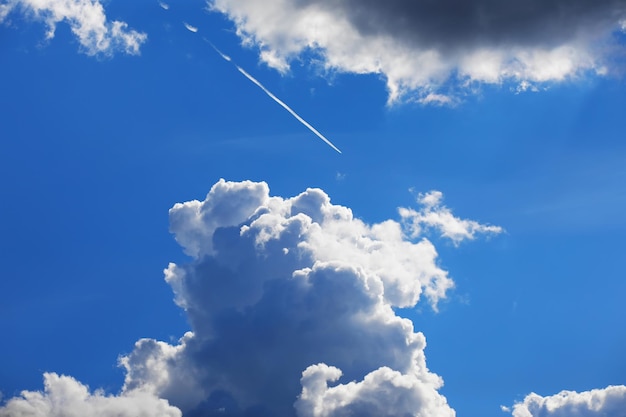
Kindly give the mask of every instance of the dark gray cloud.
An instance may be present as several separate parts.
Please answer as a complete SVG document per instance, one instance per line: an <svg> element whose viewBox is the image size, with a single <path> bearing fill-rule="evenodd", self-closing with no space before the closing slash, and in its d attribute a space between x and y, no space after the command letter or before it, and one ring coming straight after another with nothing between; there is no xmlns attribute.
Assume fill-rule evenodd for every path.
<svg viewBox="0 0 626 417"><path fill-rule="evenodd" d="M472 46L518 45L531 46L536 44L554 46L577 37L600 33L614 27L618 21L626 17L626 1L622 0L385 0L356 0L332 1L328 3L339 8L363 35L390 35L414 44L446 50Z"/></svg>

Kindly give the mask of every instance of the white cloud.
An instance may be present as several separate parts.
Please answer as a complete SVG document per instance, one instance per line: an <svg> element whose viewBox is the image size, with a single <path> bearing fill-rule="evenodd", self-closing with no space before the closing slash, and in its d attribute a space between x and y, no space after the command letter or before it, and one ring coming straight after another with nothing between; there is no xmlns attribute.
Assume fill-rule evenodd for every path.
<svg viewBox="0 0 626 417"><path fill-rule="evenodd" d="M300 388L299 381L303 371L311 377L302 379L305 395L298 402L297 409L300 416L336 415L361 408L368 400L381 409L446 416L455 415L438 390L442 384L441 378L428 370L424 354L425 337L413 329L412 321L396 316L393 306L412 307L424 296L434 308L453 285L446 272L438 267L436 249L427 239L407 240L401 224L393 220L371 225L354 218L350 209L333 204L322 190L310 189L293 198L272 197L266 184L247 181L236 183L219 180L204 200L176 204L170 211L170 228L176 239L194 259L189 264L170 264L165 271L166 280L174 290L176 303L186 311L192 330L176 346L146 338L139 341L131 354L120 360L127 372L124 391L146 392L166 398L185 412L197 412L206 415L238 415L250 410L276 416L293 416ZM339 368L345 377L338 386L311 391L312 381L334 380L327 372L337 374ZM330 398L346 397L341 404L318 413L315 405ZM374 397L371 392L387 389L391 395Z"/></svg>
<svg viewBox="0 0 626 417"><path fill-rule="evenodd" d="M425 97L418 99L418 102L422 104L446 105L453 105L456 100L449 96L441 94L432 93L428 93Z"/></svg>
<svg viewBox="0 0 626 417"><path fill-rule="evenodd" d="M141 45L146 41L148 35L128 28L127 23L120 21L107 21L104 8L98 0L6 0L0 7L0 22L12 10L16 8L21 9L38 20L45 22L48 28L46 36L49 40L54 37L57 24L64 21L70 25L73 34L77 37L83 51L88 55L111 54L116 51L122 51L128 54L139 54Z"/></svg>
<svg viewBox="0 0 626 417"><path fill-rule="evenodd" d="M545 397L532 393L525 397L524 401L513 405L513 417L622 417L626 415L626 386L612 386L602 389L596 389L579 393L574 391L563 391L555 395Z"/></svg>
<svg viewBox="0 0 626 417"><path fill-rule="evenodd" d="M328 387L328 381L335 381L341 377L341 369L321 364L311 366L304 371L301 381L303 389L299 398L295 404L299 417L341 417L345 416L376 417L417 416L442 417L455 417L455 412L448 405L446 399L436 391L442 383L434 378L422 379L415 373L402 374L387 367L382 367L366 375L361 382L351 382Z"/></svg>
<svg viewBox="0 0 626 417"><path fill-rule="evenodd" d="M98 390L90 394L88 387L80 383L71 377L58 375L54 373L44 373L44 392L23 391L20 397L10 399L4 406L0 407L0 417L67 417L78 416L101 417L181 417L181 411L170 405L166 400L157 398L148 393L131 391L119 396L108 396Z"/></svg>
<svg viewBox="0 0 626 417"><path fill-rule="evenodd" d="M269 196L268 184L246 181L238 183L221 180L213 186L203 203L196 200L184 203L177 203L170 211L170 230L189 255L200 258L206 255L214 255L215 231L220 228L242 225L242 236L255 235L255 245L262 247L286 233L286 228L298 228L297 242L290 243L297 247L291 250L301 252L313 260L325 262L337 260L373 270L385 281L387 301L398 307L414 306L423 290L434 306L452 284L446 273L436 266L437 253L433 244L424 238L416 243L405 240L401 225L392 220L370 226L358 219L353 218L351 210L345 207L332 205L327 195L318 189L310 189L298 196L290 199ZM449 209L436 205L426 207L427 214L451 215ZM451 222L465 222L474 228L482 230L471 221L452 217ZM411 225L412 238L420 238L420 231ZM226 295L220 294L221 300ZM312 266L312 260L307 266Z"/></svg>
<svg viewBox="0 0 626 417"><path fill-rule="evenodd" d="M440 2L405 0L391 2L344 0L340 1L252 0L208 0L209 8L224 13L235 23L238 34L246 44L260 47L260 60L282 72L288 71L290 61L301 58L307 51L316 51L315 62L321 62L326 70L360 74L369 73L380 74L386 79L390 103L405 98L426 103L444 104L436 97L448 97L475 83L498 84L509 81L516 83L546 83L567 80L586 72L604 73L603 59L598 43L603 42L611 31L618 29L626 13L626 3L621 0L612 3L582 0L533 1L508 1L448 0ZM450 80L456 85L450 89Z"/></svg>
<svg viewBox="0 0 626 417"><path fill-rule="evenodd" d="M498 226L484 225L472 220L461 219L453 215L449 208L442 205L443 195L440 191L432 191L425 194L419 194L417 201L423 207L418 211L413 209L401 208L399 210L401 217L409 229L412 236L416 237L422 234L425 228L433 228L439 230L441 236L451 239L456 246L465 239L473 240L477 234L497 234L502 232L502 228Z"/></svg>

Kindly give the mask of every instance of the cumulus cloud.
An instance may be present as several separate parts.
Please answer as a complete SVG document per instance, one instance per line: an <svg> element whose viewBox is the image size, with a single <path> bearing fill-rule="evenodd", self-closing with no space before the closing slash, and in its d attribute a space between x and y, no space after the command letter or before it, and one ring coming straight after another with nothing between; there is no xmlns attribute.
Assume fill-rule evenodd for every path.
<svg viewBox="0 0 626 417"><path fill-rule="evenodd" d="M83 51L88 55L111 54L116 51L122 51L128 54L139 54L141 45L147 40L147 35L128 28L127 23L120 21L108 21L102 4L96 0L6 0L0 4L0 23L4 20L10 12L16 9L20 9L37 20L44 21L47 27L46 39L53 39L57 24L64 21L70 25L72 32L77 38Z"/></svg>
<svg viewBox="0 0 626 417"><path fill-rule="evenodd" d="M512 413L514 417L619 417L626 415L626 386L612 386L602 389L596 389L579 393L574 391L563 391L555 395L543 397L534 393L529 394L522 402L514 405Z"/></svg>
<svg viewBox="0 0 626 417"><path fill-rule="evenodd" d="M419 194L417 201L423 207L418 211L408 208L400 208L399 211L402 218L410 231L411 235L415 237L423 233L423 229L433 228L439 231L442 237L450 238L456 246L465 239L473 240L477 234L497 234L502 232L502 228L498 226L487 225L481 224L475 221L458 218L453 215L449 208L442 205L443 195L440 191L432 191L425 194Z"/></svg>
<svg viewBox="0 0 626 417"><path fill-rule="evenodd" d="M606 69L601 45L613 31L622 30L626 11L626 0L446 0L442 1L412 0L379 1L375 0L272 0L261 2L253 0L208 0L209 9L225 13L235 24L239 35L248 43L260 47L260 58L269 65L285 73L289 68L289 62L311 51L326 70L361 74L376 73L386 77L390 103L403 98L442 105L443 97L458 94L471 85L477 83L499 84L507 81L534 83L556 82L566 80L585 72L605 73Z"/></svg>
<svg viewBox="0 0 626 417"><path fill-rule="evenodd" d="M452 417L456 414L440 391L444 380L427 368L425 353L426 337L415 330L411 321L396 314L395 307L413 307L423 299L435 308L453 286L453 282L437 263L437 251L428 239L394 219L370 225L354 217L349 208L333 204L321 189L309 189L291 199L270 195L267 184L248 181L232 182L221 180L213 186L204 200L176 204L170 211L170 230L191 259L183 264L170 263L165 270L165 280L173 289L175 302L186 312L191 329L175 344L146 338L137 341L132 351L118 360L127 373L120 395L110 396L89 389L70 377L45 374L45 392L24 392L0 409L0 417L43 416L182 416L327 417L352 416L368 417L415 416ZM420 199L423 206L439 209L439 195L427 194Z"/></svg>
<svg viewBox="0 0 626 417"><path fill-rule="evenodd" d="M293 198L271 197L266 183L218 181L203 200L176 204L170 211L170 230L192 260L185 264L169 264L164 276L175 292L175 302L186 311L192 330L175 345L143 338L121 362L127 373L123 391L148 393L165 398L189 415L341 416L356 412L359 416L410 415L454 416L454 412L438 390L444 381L427 368L424 353L426 341L409 320L396 315L394 307L413 307L423 298L435 308L454 284L446 272L437 265L437 253L431 241L414 233L411 239L401 223L393 220L371 225L353 217L351 209L333 204L321 189L309 189Z"/></svg>
<svg viewBox="0 0 626 417"><path fill-rule="evenodd" d="M181 411L175 407L169 405L166 400L157 398L147 392L134 392L130 391L120 396L108 396L98 391L90 393L88 387L80 383L71 377L58 375L54 373L44 373L44 392L23 391L20 397L10 399L5 406L0 407L0 417L64 417L77 416L110 417L181 417Z"/></svg>

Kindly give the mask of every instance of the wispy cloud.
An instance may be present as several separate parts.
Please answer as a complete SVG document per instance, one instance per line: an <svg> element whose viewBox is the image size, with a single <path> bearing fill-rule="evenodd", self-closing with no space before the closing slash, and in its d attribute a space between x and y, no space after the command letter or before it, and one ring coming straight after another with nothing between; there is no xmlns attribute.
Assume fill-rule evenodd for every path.
<svg viewBox="0 0 626 417"><path fill-rule="evenodd" d="M164 9L165 10L169 10L169 5L167 3L163 2L159 2L160 7Z"/></svg>
<svg viewBox="0 0 626 417"><path fill-rule="evenodd" d="M449 106L454 104L456 100L449 96L442 94L433 93L429 93L424 97L418 99L418 102L422 104L426 104L443 105L441 106L447 105Z"/></svg>
<svg viewBox="0 0 626 417"><path fill-rule="evenodd" d="M626 15L626 1L560 0L551 1L535 0L490 1L480 0L446 0L442 1L404 0L389 2L374 0L321 1L271 0L260 2L253 0L209 0L209 9L224 13L236 24L238 33L247 43L259 46L261 59L271 66L283 72L288 70L290 61L301 57L306 51L317 50L316 58L326 69L360 74L369 73L382 74L386 77L390 103L403 99L414 100L427 104L446 104L444 98L470 92L479 84L500 84L506 82L533 84L557 82L573 78L585 72L603 74L607 71L606 48L598 46L608 42L612 31L622 30Z"/></svg>
<svg viewBox="0 0 626 417"><path fill-rule="evenodd" d="M290 107L271 92L255 78L238 65L232 62L231 58L223 53L214 45L207 41L223 59L234 64L238 71L242 74L249 80L263 90L266 94L287 111L295 118L317 136L332 148L339 153L342 153L338 148L316 129L299 115Z"/></svg>
<svg viewBox="0 0 626 417"><path fill-rule="evenodd" d="M0 23L2 23L6 17L11 11L14 6L12 3L9 3L5 4L0 4Z"/></svg>
<svg viewBox="0 0 626 417"><path fill-rule="evenodd" d="M23 11L37 20L43 21L49 27L46 36L48 40L54 37L57 24L65 20L70 26L73 34L77 37L83 51L89 55L103 54L108 55L120 50L128 54L139 54L141 45L148 39L146 34L128 28L127 23L120 21L108 21L102 4L98 1L70 0L9 0L0 6L0 23L11 12L17 10Z"/></svg>
<svg viewBox="0 0 626 417"><path fill-rule="evenodd" d="M423 233L423 229L432 228L437 229L443 237L449 238L456 246L465 239L473 240L477 234L497 234L503 231L502 227L481 224L476 221L458 218L452 214L451 210L442 204L443 198L443 194L439 191L433 191L423 194L419 194L417 201L422 207L418 210L407 208L399 208L400 214L410 231L412 236L418 236Z"/></svg>

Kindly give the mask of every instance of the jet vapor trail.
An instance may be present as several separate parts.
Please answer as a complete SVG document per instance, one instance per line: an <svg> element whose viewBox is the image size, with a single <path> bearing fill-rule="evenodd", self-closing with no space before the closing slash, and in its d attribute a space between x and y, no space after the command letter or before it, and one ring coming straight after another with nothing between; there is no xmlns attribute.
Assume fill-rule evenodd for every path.
<svg viewBox="0 0 626 417"><path fill-rule="evenodd" d="M252 76L239 66L233 62L229 56L223 53L214 45L206 39L203 39L212 46L215 51L225 60L232 63L238 70L242 74L248 79L260 88L271 98L280 105L306 127L336 151L341 154L342 152L323 135L300 116L285 103L277 97Z"/></svg>
<svg viewBox="0 0 626 417"><path fill-rule="evenodd" d="M187 29L192 32L195 33L198 31L198 28L191 25L185 22L183 22L183 23L186 28Z"/></svg>

